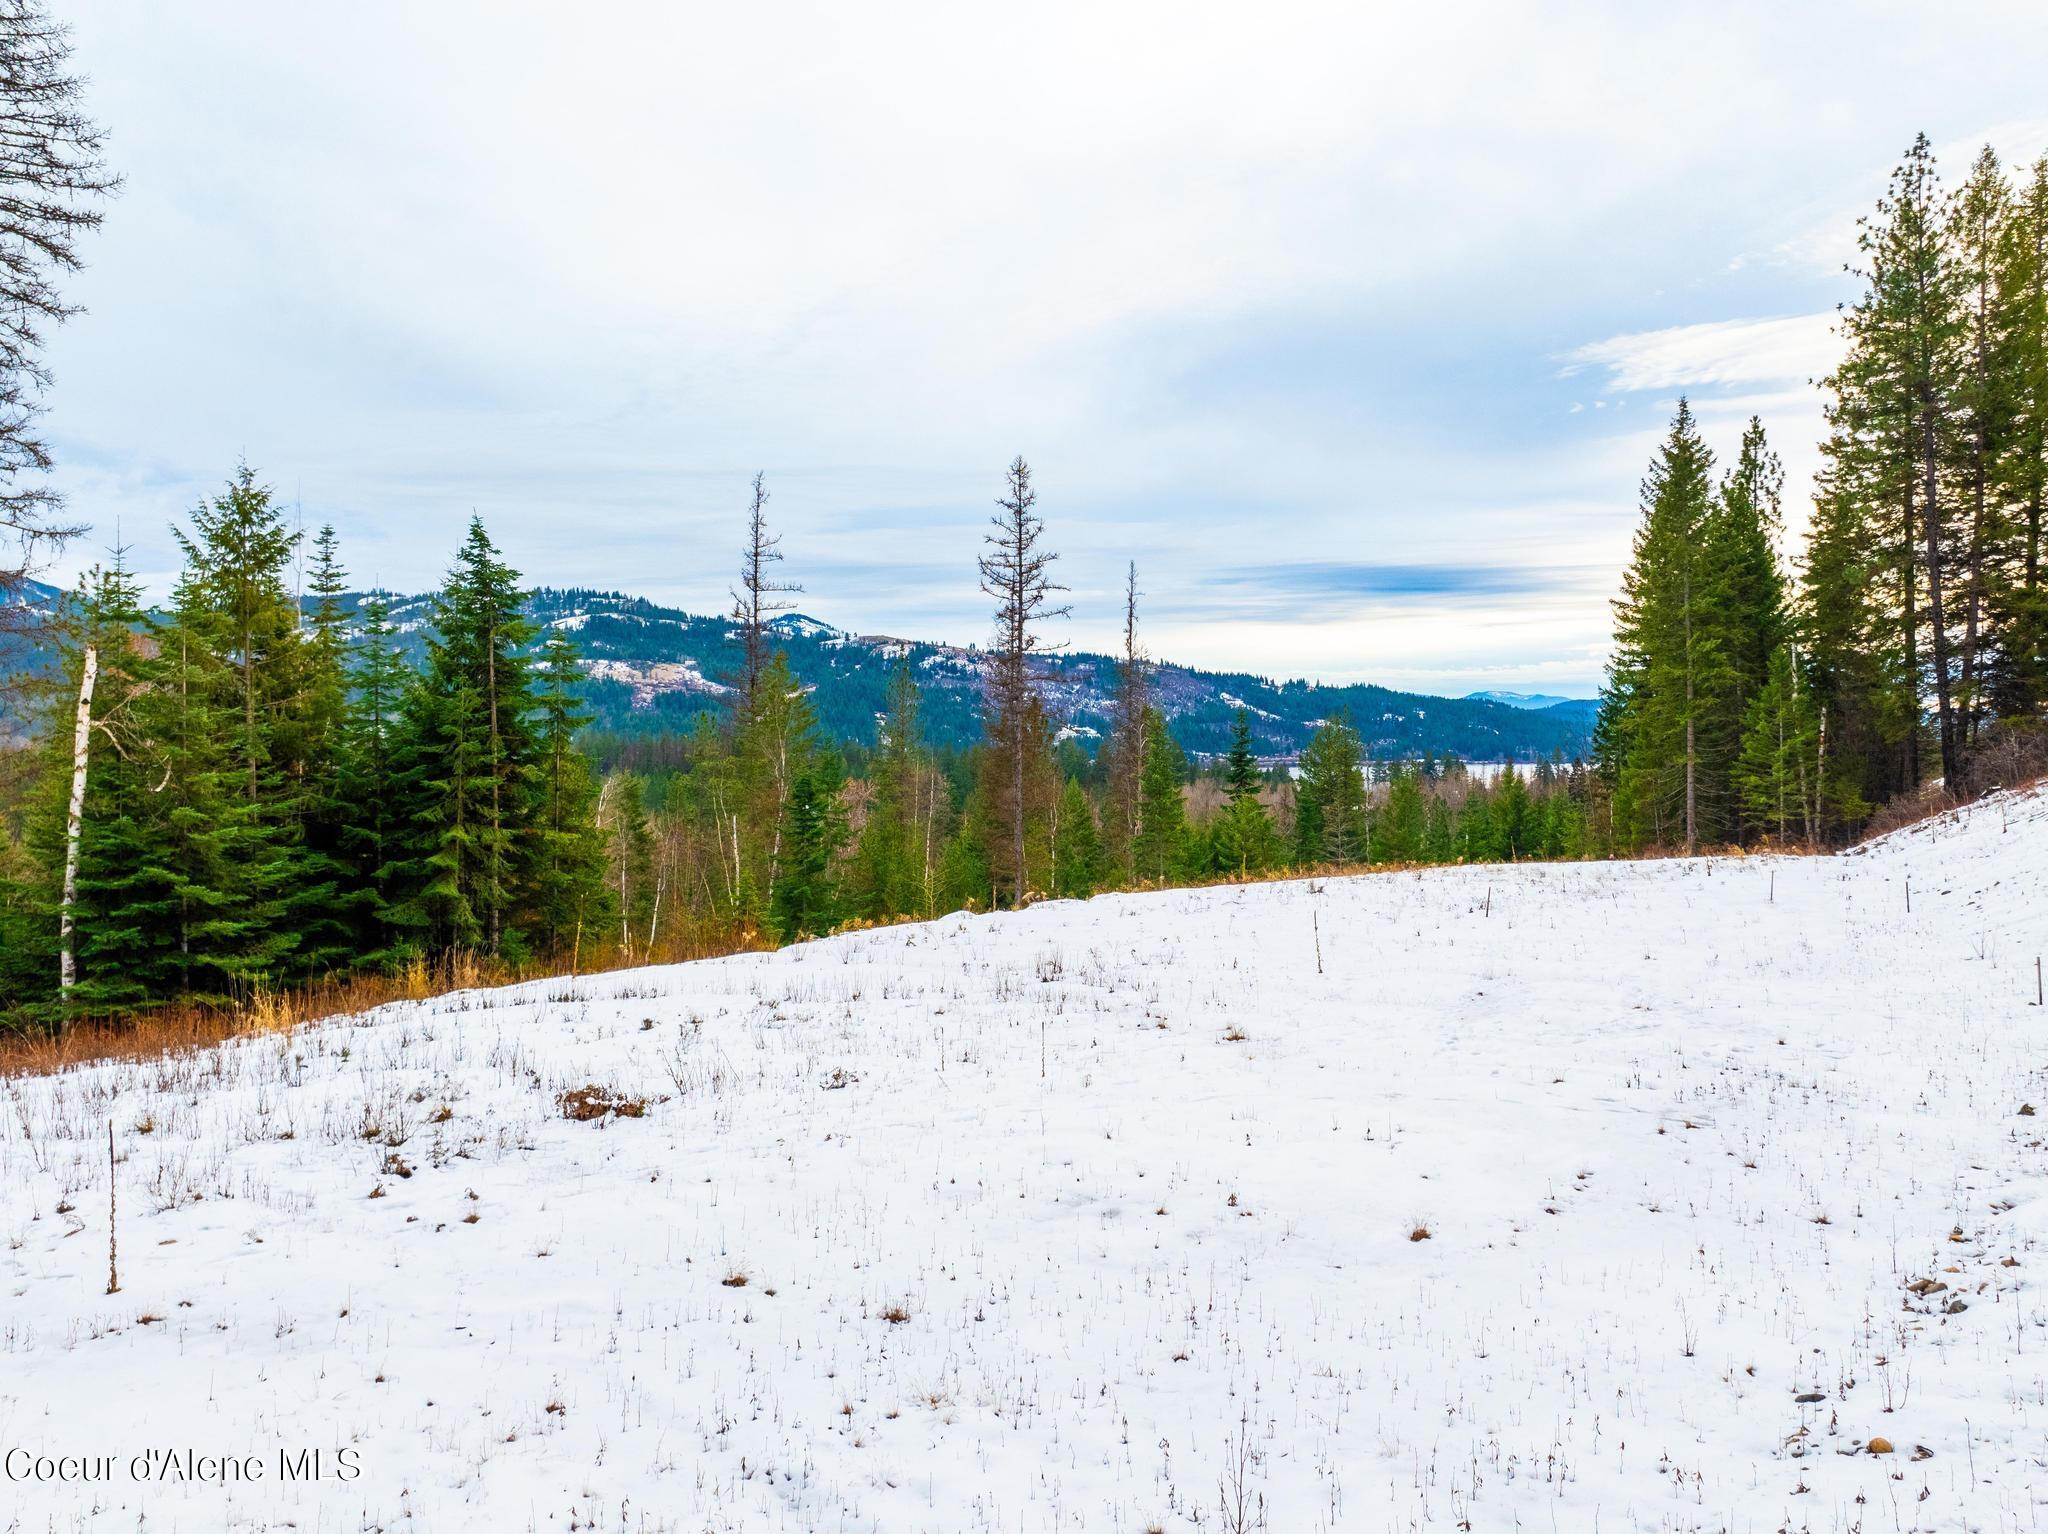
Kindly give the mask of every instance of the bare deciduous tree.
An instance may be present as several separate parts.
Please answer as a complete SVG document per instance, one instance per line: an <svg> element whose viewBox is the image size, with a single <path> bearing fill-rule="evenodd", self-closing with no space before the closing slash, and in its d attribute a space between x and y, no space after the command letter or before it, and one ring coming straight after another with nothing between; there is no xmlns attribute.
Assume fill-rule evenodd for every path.
<svg viewBox="0 0 2048 1534"><path fill-rule="evenodd" d="M69 30L49 17L43 0L0 0L0 644L38 620L22 600L26 581L81 527L64 521L62 496L44 478L53 460L37 427L42 393L52 380L42 357L46 329L78 312L59 292L58 279L80 268L76 239L102 221L94 202L120 185L103 160L103 130L81 112L84 79L70 71Z"/></svg>

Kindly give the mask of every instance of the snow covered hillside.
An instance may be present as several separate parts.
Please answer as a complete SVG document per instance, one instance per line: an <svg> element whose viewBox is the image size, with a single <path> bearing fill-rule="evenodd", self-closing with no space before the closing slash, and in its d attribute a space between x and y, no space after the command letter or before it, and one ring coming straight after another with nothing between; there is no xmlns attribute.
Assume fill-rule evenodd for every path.
<svg viewBox="0 0 2048 1534"><path fill-rule="evenodd" d="M0 1083L0 1529L977 1531L2031 1529L2048 1526L2048 1013L2031 1005L2048 933L2048 797L1997 799L1842 858L1479 868L1099 900L852 935L775 954L457 996L181 1058ZM135 1480L150 1449L235 1457L240 1480ZM107 1295L108 1122L118 1155L120 1293ZM35 1481L39 1456L107 1456L107 1481ZM594 1084L641 1116L565 1117L561 1097ZM319 1448L323 1480L281 1482L279 1461Z"/></svg>

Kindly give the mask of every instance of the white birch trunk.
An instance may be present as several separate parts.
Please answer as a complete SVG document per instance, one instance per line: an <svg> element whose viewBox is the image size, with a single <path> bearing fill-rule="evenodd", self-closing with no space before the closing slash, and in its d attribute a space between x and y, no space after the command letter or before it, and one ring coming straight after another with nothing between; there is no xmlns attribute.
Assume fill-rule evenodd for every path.
<svg viewBox="0 0 2048 1534"><path fill-rule="evenodd" d="M76 983L76 963L74 947L74 921L84 801L88 769L92 702L98 667L97 648L89 645L84 649L80 689L75 719L71 783L67 817L65 862L60 919L60 991L67 996Z"/></svg>

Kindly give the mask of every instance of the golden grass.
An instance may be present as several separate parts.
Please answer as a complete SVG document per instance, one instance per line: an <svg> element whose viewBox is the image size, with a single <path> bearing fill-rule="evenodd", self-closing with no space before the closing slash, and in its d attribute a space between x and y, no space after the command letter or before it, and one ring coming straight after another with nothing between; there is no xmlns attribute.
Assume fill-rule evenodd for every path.
<svg viewBox="0 0 2048 1534"><path fill-rule="evenodd" d="M366 1012L391 1002L420 1000L467 989L717 957L775 947L760 932L749 930L692 933L663 944L653 955L613 952L577 968L545 962L511 966L480 954L456 953L432 964L419 959L396 973L329 977L297 987L259 990L238 1005L168 1004L112 1021L83 1021L58 1033L0 1033L0 1076L49 1073L102 1060L151 1058L209 1047L237 1037L288 1031L299 1026Z"/></svg>

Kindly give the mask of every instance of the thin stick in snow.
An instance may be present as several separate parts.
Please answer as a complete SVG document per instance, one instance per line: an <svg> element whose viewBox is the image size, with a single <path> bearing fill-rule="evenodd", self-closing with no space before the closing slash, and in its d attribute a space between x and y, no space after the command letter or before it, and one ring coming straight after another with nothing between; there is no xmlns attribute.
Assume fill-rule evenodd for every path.
<svg viewBox="0 0 2048 1534"><path fill-rule="evenodd" d="M110 1119L107 1125L109 1165L109 1275L106 1293L110 1295L119 1292L120 1287L117 1273L115 1147L113 1126Z"/></svg>

